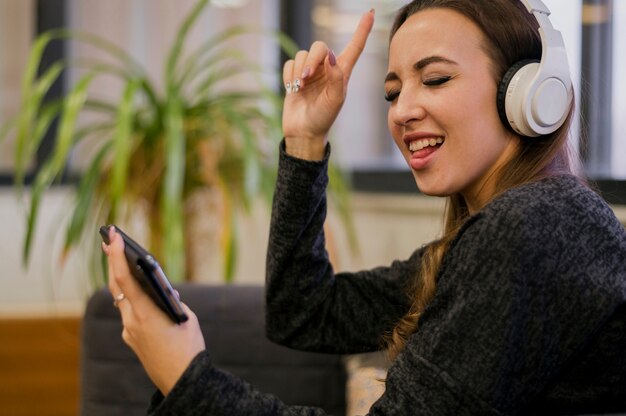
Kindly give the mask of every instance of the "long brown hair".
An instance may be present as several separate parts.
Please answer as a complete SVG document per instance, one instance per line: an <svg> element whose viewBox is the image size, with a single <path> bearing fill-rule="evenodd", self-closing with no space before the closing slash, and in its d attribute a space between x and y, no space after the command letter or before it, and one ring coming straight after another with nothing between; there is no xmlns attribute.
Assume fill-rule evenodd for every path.
<svg viewBox="0 0 626 416"><path fill-rule="evenodd" d="M485 39L483 48L491 59L494 82L499 83L504 74L513 64L526 59L540 59L542 50L537 21L526 9L519 0L414 0L399 10L390 33L390 41L403 23L412 15L423 10L433 8L444 8L453 10L469 18L481 29ZM437 278L443 258L461 226L470 215L468 208L463 197L458 194L448 197L444 217L444 229L443 236L426 247L422 256L418 275L409 291L412 304L409 310L385 339L390 356L394 358L405 347L408 337L417 330L419 318L435 294ZM568 134L574 111L573 105L565 122L555 133L533 138L521 138L518 153L497 172L495 191L492 198L508 189L553 175L566 173L573 174L572 156L567 145Z"/></svg>

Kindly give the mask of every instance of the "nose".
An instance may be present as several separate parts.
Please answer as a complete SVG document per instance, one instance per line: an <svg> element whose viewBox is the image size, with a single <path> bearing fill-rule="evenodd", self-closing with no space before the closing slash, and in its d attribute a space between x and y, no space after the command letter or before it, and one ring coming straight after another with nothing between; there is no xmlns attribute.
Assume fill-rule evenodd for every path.
<svg viewBox="0 0 626 416"><path fill-rule="evenodd" d="M413 122L423 120L426 116L427 113L421 95L416 89L404 87L398 96L395 103L389 108L390 117L394 124L401 126L406 126Z"/></svg>

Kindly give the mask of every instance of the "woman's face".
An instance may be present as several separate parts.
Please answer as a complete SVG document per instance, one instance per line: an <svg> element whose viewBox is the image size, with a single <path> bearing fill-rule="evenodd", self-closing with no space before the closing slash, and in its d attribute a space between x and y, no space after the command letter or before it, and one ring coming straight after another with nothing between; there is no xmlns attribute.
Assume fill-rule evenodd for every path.
<svg viewBox="0 0 626 416"><path fill-rule="evenodd" d="M440 8L421 11L408 18L395 34L390 44L388 73L385 80L385 94L390 103L388 114L388 125L395 142L411 168L419 189L427 195L446 196L461 192L471 212L478 209L488 201L493 194L494 174L499 167L516 153L519 138L504 127L499 118L496 106L496 83L493 76L492 63L484 48L486 43L480 29L471 20L452 10Z"/></svg>

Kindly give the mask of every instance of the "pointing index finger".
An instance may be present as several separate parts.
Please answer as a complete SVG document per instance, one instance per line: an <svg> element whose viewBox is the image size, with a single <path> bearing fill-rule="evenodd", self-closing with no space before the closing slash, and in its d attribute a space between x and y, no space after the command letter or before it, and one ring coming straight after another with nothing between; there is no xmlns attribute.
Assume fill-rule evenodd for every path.
<svg viewBox="0 0 626 416"><path fill-rule="evenodd" d="M346 73L349 75L365 47L366 42L374 23L374 9L372 9L363 15L360 20L356 30L350 41L341 53L339 57L340 64Z"/></svg>

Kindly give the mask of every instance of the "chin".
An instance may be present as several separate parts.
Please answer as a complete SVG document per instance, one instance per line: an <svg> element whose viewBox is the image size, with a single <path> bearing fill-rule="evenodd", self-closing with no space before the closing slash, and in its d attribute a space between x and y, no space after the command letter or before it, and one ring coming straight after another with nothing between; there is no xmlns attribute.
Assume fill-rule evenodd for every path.
<svg viewBox="0 0 626 416"><path fill-rule="evenodd" d="M418 188L421 194L428 196L435 197L447 197L453 194L450 193L441 191L433 190L423 189L418 186Z"/></svg>
<svg viewBox="0 0 626 416"><path fill-rule="evenodd" d="M427 182L420 180L415 172L413 172L415 181L418 189L421 193L428 196L439 197L445 197L455 194L448 189L436 186L437 185L436 180L434 184L431 180L431 182Z"/></svg>

